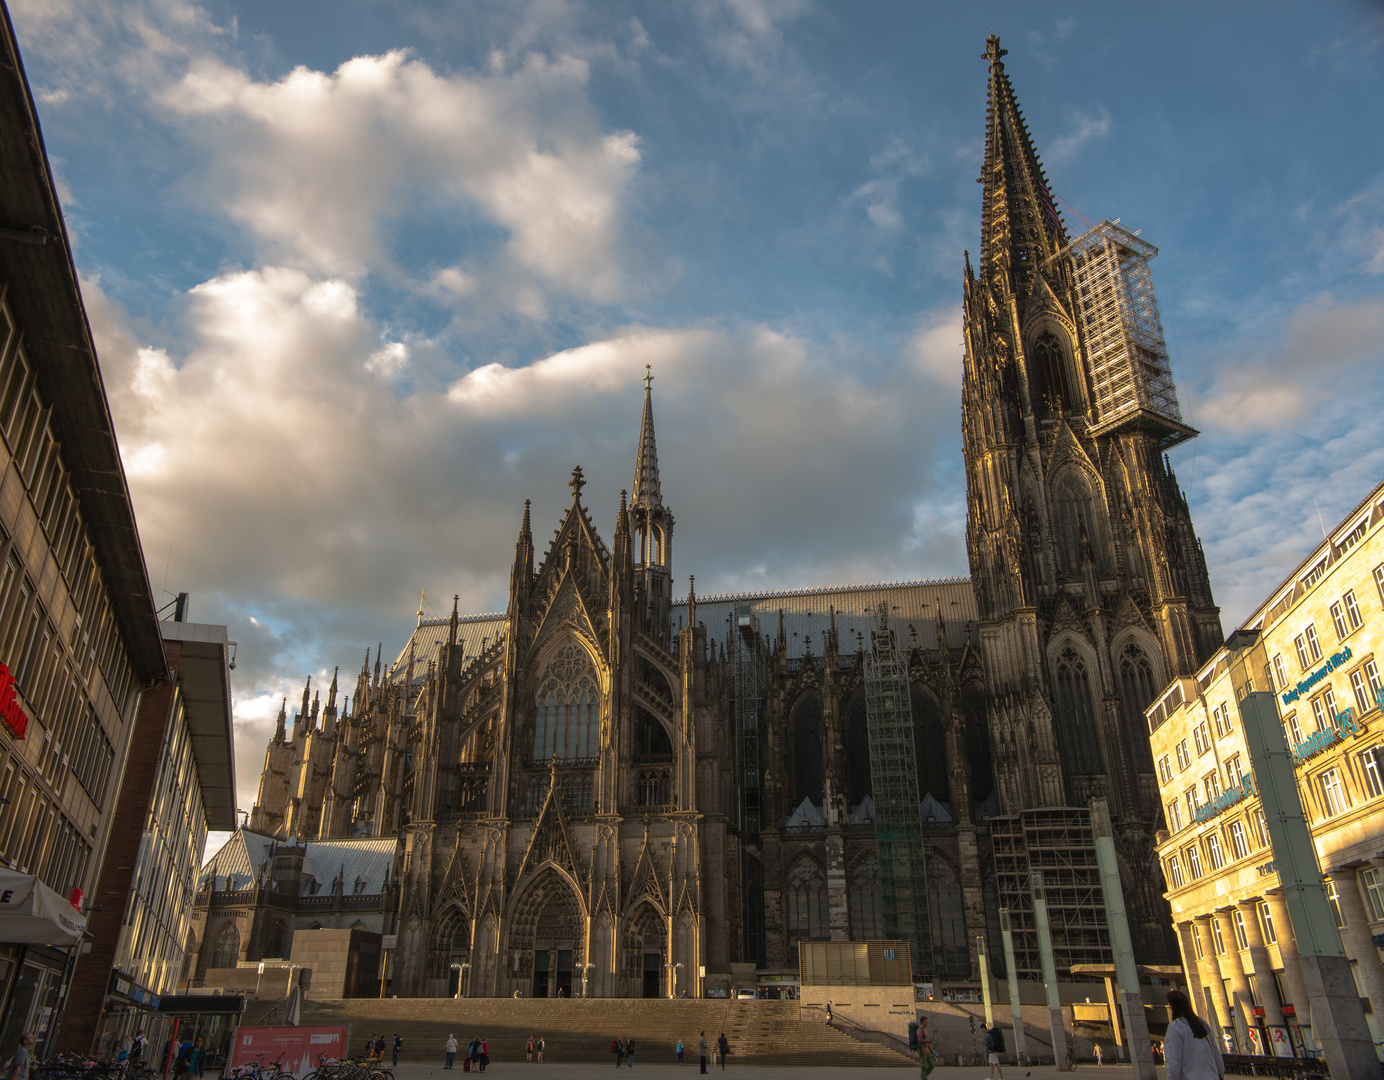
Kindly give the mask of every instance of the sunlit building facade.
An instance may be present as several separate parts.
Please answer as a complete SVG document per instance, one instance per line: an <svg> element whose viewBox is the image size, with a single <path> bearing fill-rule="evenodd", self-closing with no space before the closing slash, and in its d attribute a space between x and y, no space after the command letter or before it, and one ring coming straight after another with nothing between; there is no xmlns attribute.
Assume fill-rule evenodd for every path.
<svg viewBox="0 0 1384 1080"><path fill-rule="evenodd" d="M1384 684L1380 682L1384 643L1384 483L1349 515L1245 623L1263 635L1272 682L1327 893L1376 1044L1384 1011L1384 975L1378 946L1384 938ZM1229 652L1223 648L1192 676L1173 681L1148 713L1167 831L1160 834L1160 861L1187 974L1201 1012L1215 1020L1239 1052L1287 1054L1291 1048L1312 1047L1311 1013L1297 959L1298 954L1239 717Z"/></svg>

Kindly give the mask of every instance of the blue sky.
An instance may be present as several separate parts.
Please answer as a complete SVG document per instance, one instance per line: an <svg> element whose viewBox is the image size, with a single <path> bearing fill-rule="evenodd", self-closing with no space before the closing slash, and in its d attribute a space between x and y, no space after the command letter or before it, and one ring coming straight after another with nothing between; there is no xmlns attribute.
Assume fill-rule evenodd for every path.
<svg viewBox="0 0 1384 1080"><path fill-rule="evenodd" d="M977 248L988 32L999 32L1025 116L1071 224L1117 217L1160 248L1155 277L1185 414L1205 434L1174 452L1229 628L1319 540L1384 473L1384 148L1384 11L1378 4L945 4L747 0L455 3L16 0L10 5L66 209L155 589L191 592L193 619L227 623L240 645L235 681L241 805L250 805L278 700L339 664L354 673L368 645L398 650L424 587L434 610L501 608L523 499L533 498L536 533L559 523L571 466L585 467L587 504L609 537L620 490L631 483L644 365L652 363L665 497L677 517L674 572L709 592L965 573L964 489L959 452L961 251Z"/></svg>

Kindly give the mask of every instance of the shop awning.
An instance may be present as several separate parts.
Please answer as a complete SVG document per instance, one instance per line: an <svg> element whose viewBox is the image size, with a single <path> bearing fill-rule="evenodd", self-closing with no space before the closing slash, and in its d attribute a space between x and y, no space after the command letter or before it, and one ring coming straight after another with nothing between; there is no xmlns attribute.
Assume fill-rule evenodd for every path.
<svg viewBox="0 0 1384 1080"><path fill-rule="evenodd" d="M79 942L84 932L87 920L68 901L33 876L0 868L0 943L67 946Z"/></svg>

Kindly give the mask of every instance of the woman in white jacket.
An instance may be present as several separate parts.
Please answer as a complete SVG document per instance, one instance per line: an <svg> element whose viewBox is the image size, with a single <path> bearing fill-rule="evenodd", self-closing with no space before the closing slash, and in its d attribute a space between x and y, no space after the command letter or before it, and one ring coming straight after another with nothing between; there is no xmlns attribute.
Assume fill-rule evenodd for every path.
<svg viewBox="0 0 1384 1080"><path fill-rule="evenodd" d="M1168 992L1166 998L1172 1020L1168 1027L1164 1043L1167 1080L1222 1080L1224 1073L1224 1062L1217 1039L1206 1023L1196 1015L1186 994L1175 989Z"/></svg>

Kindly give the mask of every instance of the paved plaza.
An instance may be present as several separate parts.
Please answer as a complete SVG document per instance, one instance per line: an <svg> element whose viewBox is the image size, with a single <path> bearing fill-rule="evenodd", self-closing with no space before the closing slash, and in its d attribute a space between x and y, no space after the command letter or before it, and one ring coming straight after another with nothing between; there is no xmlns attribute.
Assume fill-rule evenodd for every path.
<svg viewBox="0 0 1384 1080"><path fill-rule="evenodd" d="M916 1065L894 1068L842 1067L807 1068L799 1066L735 1066L733 1056L724 1073L750 1075L756 1080L905 1080L915 1080L920 1073ZM550 1057L543 1063L495 1063L486 1070L487 1077L494 1073L496 1080L531 1080L538 1077L593 1078L611 1075L614 1064L566 1063ZM1021 1067L1005 1066L1005 1080L1069 1080L1074 1076L1081 1080L1132 1080L1133 1072L1129 1066L1109 1066L1079 1065L1075 1074L1063 1074L1051 1066ZM670 1055L659 1052L637 1057L635 1070L624 1070L625 1076L635 1073L664 1080L679 1080L698 1075L697 1060L691 1056L682 1067L667 1059ZM436 1065L402 1063L392 1069L397 1080L459 1080L460 1060L448 1078L440 1053ZM931 1080L988 1080L988 1067L939 1067L931 1075ZM722 1074L719 1068L709 1065L708 1073ZM1165 1074L1161 1067L1157 1071L1161 1079Z"/></svg>

